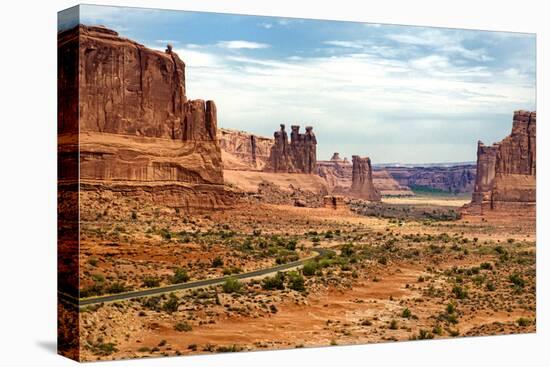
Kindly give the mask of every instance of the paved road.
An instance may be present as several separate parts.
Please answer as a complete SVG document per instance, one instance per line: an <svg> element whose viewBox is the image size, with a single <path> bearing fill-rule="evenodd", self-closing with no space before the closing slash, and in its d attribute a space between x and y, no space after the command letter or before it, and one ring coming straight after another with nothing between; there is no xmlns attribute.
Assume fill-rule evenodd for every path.
<svg viewBox="0 0 550 367"><path fill-rule="evenodd" d="M272 267L234 275L211 279L175 284L167 286L127 292L117 294L102 296L79 299L73 296L58 291L58 298L73 305L78 305L79 307L97 304L101 303L118 301L141 297L157 295L181 290L185 290L223 284L227 279L231 277L243 280L263 276L290 269L302 266L307 261L335 252L331 250L320 248L312 248L319 255Z"/></svg>

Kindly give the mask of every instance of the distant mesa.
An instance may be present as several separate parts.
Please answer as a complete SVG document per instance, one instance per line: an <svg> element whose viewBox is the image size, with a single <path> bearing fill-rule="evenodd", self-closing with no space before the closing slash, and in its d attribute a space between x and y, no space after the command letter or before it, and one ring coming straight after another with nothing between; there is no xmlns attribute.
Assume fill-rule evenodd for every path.
<svg viewBox="0 0 550 367"><path fill-rule="evenodd" d="M477 159L477 175L471 203L465 206L463 212L469 214L484 214L508 212L520 212L534 215L536 199L536 112L532 112L520 110L514 112L512 129L511 134L499 142L487 147L482 142L478 142Z"/></svg>

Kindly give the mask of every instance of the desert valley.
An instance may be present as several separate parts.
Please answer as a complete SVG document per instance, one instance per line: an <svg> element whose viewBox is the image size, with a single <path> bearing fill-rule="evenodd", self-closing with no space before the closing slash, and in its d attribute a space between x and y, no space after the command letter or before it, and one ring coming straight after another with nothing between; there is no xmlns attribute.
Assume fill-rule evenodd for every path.
<svg viewBox="0 0 550 367"><path fill-rule="evenodd" d="M59 350L64 354L83 361L351 344L534 332L536 327L536 111L510 111L510 133L497 142L477 143L477 162L414 165L384 164L370 160L368 145L346 158L335 152L330 159L320 160L316 149L332 138L316 130L315 122L291 123L282 120L270 137L220 126L215 100L187 99L185 55L178 55L169 44L165 51L153 50L103 27L81 25L58 34L60 104L58 108L59 156Z"/></svg>

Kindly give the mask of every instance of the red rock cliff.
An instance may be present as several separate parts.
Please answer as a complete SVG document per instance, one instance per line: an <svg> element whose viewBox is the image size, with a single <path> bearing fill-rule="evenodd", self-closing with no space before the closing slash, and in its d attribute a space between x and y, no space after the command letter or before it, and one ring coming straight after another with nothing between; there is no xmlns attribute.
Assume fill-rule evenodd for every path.
<svg viewBox="0 0 550 367"><path fill-rule="evenodd" d="M475 189L472 198L472 203L465 208L465 212L481 214L488 211L498 212L507 211L514 211L526 209L530 214L534 214L536 199L536 112L520 111L515 111L513 119L512 133L497 144L486 146L479 142L478 147L477 173Z"/></svg>
<svg viewBox="0 0 550 367"><path fill-rule="evenodd" d="M208 208L224 206L223 175L220 148L216 137L217 129L216 107L213 101L188 100L185 93L185 64L169 45L164 52L150 49L134 41L121 37L114 31L104 28L81 25L58 35L58 54L62 59L58 68L59 102L58 126L59 134L59 151L60 159L60 171L68 173L60 180L76 178L72 168L75 149L79 150L79 181L82 189L100 187L133 194L139 191L145 195L174 206Z"/></svg>

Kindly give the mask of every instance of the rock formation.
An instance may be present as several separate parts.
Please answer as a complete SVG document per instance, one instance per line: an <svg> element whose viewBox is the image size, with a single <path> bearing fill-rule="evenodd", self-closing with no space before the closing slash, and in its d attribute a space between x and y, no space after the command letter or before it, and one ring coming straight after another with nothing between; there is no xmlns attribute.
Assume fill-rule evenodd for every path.
<svg viewBox="0 0 550 367"><path fill-rule="evenodd" d="M139 195L185 209L219 208L227 206L229 198L223 187L223 174L220 148L217 139L216 107L213 101L187 100L185 84L185 64L169 46L164 52L150 49L131 40L120 37L116 32L105 28L81 25L58 34L58 55L61 61L58 68L59 98L59 113L58 118L60 183L77 180L82 190L107 189L126 195Z"/></svg>
<svg viewBox="0 0 550 367"><path fill-rule="evenodd" d="M265 166L269 158L270 151L274 143L273 139L248 133L241 131L220 128L218 131L218 138L222 152L223 167L227 170L248 170L261 171Z"/></svg>
<svg viewBox="0 0 550 367"><path fill-rule="evenodd" d="M324 196L323 201L325 209L326 208L335 209L335 210L345 208L346 206L344 201L344 197L339 195L326 195L328 196Z"/></svg>
<svg viewBox="0 0 550 367"><path fill-rule="evenodd" d="M383 167L400 185L412 188L418 187L438 190L456 194L466 192L472 192L474 188L476 173L476 166L472 164L460 164L449 166L445 165L419 166L391 166Z"/></svg>
<svg viewBox="0 0 550 367"><path fill-rule="evenodd" d="M351 186L352 182L352 163L346 158L341 158L338 152L335 152L330 161L317 161L317 174L325 179L329 188L332 193L336 193L344 195ZM373 170L372 175L374 187L382 196L410 196L415 195L408 187L401 185L385 170Z"/></svg>
<svg viewBox="0 0 550 367"><path fill-rule="evenodd" d="M536 192L536 112L520 111L514 111L513 124L511 134L498 143L486 147L482 142L478 142L477 161L477 174L474 192L472 196L472 202L464 208L464 213L477 214L485 214L489 212L502 212L535 214Z"/></svg>
<svg viewBox="0 0 550 367"><path fill-rule="evenodd" d="M354 197L371 201L381 201L380 193L374 187L372 175L372 168L370 158L366 157L360 157L355 154L352 158L352 183L349 192L350 195Z"/></svg>
<svg viewBox="0 0 550 367"><path fill-rule="evenodd" d="M291 139L289 145L288 135L285 129L285 125L281 123L280 130L274 133L274 143L271 149L269 158L264 170L268 172L301 173L312 174L316 172L316 146L317 142L312 126L307 126L305 134L299 133L299 126L295 125L292 126Z"/></svg>

